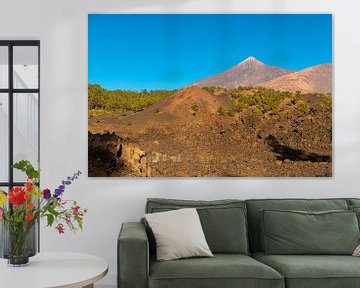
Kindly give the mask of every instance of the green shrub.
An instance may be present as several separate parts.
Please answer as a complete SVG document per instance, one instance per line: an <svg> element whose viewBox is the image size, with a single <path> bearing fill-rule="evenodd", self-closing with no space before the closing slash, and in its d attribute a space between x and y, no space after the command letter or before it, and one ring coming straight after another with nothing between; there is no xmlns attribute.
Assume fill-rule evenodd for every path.
<svg viewBox="0 0 360 288"><path fill-rule="evenodd" d="M135 112L143 110L145 108L160 102L167 98L169 96L173 94L176 90L169 91L167 90L154 90L150 91L144 90L140 91L120 90L114 90L112 91L104 89L99 85L95 84L88 84L88 100L89 118L105 114L112 114L114 113L123 115L129 112Z"/></svg>
<svg viewBox="0 0 360 288"><path fill-rule="evenodd" d="M225 110L221 105L217 110L219 116L225 116Z"/></svg>
<svg viewBox="0 0 360 288"><path fill-rule="evenodd" d="M235 111L231 110L228 110L227 112L227 116L234 117L235 115Z"/></svg>
<svg viewBox="0 0 360 288"><path fill-rule="evenodd" d="M300 91L296 91L295 95L293 95L291 102L291 103L295 105L301 100L302 96L301 92Z"/></svg>
<svg viewBox="0 0 360 288"><path fill-rule="evenodd" d="M205 86L207 87L203 87L201 88L208 92L212 94L214 94L214 93L218 88L214 86Z"/></svg>
<svg viewBox="0 0 360 288"><path fill-rule="evenodd" d="M199 110L199 106L195 101L193 104L192 102L191 108L194 112L198 112Z"/></svg>
<svg viewBox="0 0 360 288"><path fill-rule="evenodd" d="M310 108L308 104L305 102L301 100L299 102L299 106L301 110L307 114L310 112Z"/></svg>
<svg viewBox="0 0 360 288"><path fill-rule="evenodd" d="M231 102L229 105L229 111L240 112L243 108L252 107L258 114L263 113L271 112L276 113L279 111L279 107L281 100L285 98L292 97L292 93L288 92L283 92L261 87L252 88L250 87L240 87L233 89L229 92L231 97Z"/></svg>
<svg viewBox="0 0 360 288"><path fill-rule="evenodd" d="M254 105L253 109L252 109L255 114L262 116L263 114L263 112L259 107L255 106Z"/></svg>

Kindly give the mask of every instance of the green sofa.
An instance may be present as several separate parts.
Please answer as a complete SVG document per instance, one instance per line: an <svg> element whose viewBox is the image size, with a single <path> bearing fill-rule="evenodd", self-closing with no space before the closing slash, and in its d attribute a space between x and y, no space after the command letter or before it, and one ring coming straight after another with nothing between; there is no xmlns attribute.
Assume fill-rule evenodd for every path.
<svg viewBox="0 0 360 288"><path fill-rule="evenodd" d="M196 258L159 262L155 260L156 247L154 237L144 221L123 224L118 239L118 288L125 288L267 288L356 288L360 287L360 257L354 257L350 255L313 255L303 254L298 251L296 255L270 255L264 252L264 241L261 229L264 211L308 211L313 218L312 213L324 213L326 219L328 213L344 213L346 224L353 229L355 224L358 233L358 222L356 218L356 211L360 216L360 199L271 199L202 201L159 199L147 199L145 213L162 212L177 209L191 207L197 208L205 236L214 257L204 258ZM348 223L347 217L355 215L356 223ZM337 243L328 242L339 247L339 238Z"/></svg>

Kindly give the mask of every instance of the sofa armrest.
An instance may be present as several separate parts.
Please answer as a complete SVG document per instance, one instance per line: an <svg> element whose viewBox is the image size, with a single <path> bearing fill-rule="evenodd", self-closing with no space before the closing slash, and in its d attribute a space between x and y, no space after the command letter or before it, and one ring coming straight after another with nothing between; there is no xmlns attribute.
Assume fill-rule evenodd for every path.
<svg viewBox="0 0 360 288"><path fill-rule="evenodd" d="M149 263L149 247L148 240L144 225L140 223L123 223L119 235L117 244L118 260L117 266L118 280L118 288L146 288L148 285Z"/></svg>

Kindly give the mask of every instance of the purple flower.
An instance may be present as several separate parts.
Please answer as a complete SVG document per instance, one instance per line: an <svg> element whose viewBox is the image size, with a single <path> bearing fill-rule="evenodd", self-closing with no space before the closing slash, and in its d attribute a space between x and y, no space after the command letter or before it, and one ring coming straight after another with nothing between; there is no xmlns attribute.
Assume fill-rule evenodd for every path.
<svg viewBox="0 0 360 288"><path fill-rule="evenodd" d="M79 178L77 177L83 173L80 171L77 172L73 174L75 175L71 176L73 177L69 176L65 179L67 180L62 180L61 185L59 185L57 189L55 189L54 193L54 197L59 200L60 196L65 190L67 185L69 185L75 180Z"/></svg>
<svg viewBox="0 0 360 288"><path fill-rule="evenodd" d="M44 189L43 191L43 195L44 199L48 200L51 196L51 193L49 189Z"/></svg>
<svg viewBox="0 0 360 288"><path fill-rule="evenodd" d="M60 189L59 189L55 189L54 196L56 198L57 198L65 191Z"/></svg>

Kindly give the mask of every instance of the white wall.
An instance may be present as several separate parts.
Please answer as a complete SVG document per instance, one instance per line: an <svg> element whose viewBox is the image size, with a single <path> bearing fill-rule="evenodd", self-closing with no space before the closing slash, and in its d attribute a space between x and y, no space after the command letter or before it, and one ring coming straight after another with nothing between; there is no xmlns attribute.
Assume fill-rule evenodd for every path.
<svg viewBox="0 0 360 288"><path fill-rule="evenodd" d="M360 56L360 39L357 34L360 23L360 2L356 0L273 0L230 1L222 0L81 0L0 0L0 39L41 39L41 148L42 178L43 186L54 187L65 176L78 169L85 172L80 179L67 193L67 197L74 198L89 209L83 233L79 233L75 236L70 233L62 237L47 229L42 229L42 241L41 246L43 251L76 251L96 254L105 258L110 264L109 276L102 283L115 284L116 274L116 240L121 223L125 221L137 221L143 213L146 197L188 198L197 199L283 197L360 197L360 128L360 83L359 78ZM219 179L92 179L86 177L87 165L87 13L165 13L169 12L182 13L223 13L280 12L325 12L334 13L334 65L335 69L334 134L334 177L330 179L244 179L237 178Z"/></svg>

